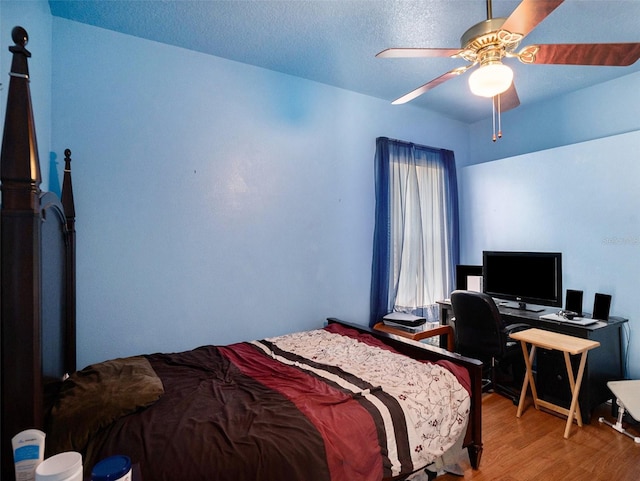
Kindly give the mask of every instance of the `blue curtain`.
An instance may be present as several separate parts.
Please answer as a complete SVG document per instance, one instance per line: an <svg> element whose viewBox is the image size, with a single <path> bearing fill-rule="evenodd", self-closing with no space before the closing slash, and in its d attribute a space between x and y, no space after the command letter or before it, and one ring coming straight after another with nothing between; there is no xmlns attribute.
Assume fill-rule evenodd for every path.
<svg viewBox="0 0 640 481"><path fill-rule="evenodd" d="M454 152L447 150L427 147L381 137L377 139L375 159L375 176L376 204L372 272L370 326L380 321L385 314L393 311L406 312L426 317L430 320L436 320L438 316L436 301L448 297L454 286L455 267L459 261L458 195Z"/></svg>

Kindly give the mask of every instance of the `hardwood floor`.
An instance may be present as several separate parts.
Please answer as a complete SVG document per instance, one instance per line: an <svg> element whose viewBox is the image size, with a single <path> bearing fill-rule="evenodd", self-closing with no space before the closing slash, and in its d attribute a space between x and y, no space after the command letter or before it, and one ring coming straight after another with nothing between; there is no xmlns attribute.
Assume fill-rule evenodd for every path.
<svg viewBox="0 0 640 481"><path fill-rule="evenodd" d="M566 418L534 409L531 400L521 418L516 418L517 407L509 400L497 394L489 393L483 397L483 427L484 449L479 470L473 470L468 464L463 466L465 470L463 477L450 474L438 476L436 481L458 481L464 479L479 481L640 481L640 444L597 421L601 415L610 421L615 422L611 415L611 407L603 405L592 417L591 423L580 428L575 421L568 439L563 438ZM631 428L630 432L640 437L640 429Z"/></svg>

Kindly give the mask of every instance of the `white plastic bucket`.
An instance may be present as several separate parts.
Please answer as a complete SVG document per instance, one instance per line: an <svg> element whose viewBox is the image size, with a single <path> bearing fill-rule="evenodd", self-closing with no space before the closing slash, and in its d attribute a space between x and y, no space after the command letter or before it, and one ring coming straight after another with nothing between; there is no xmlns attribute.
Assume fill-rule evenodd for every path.
<svg viewBox="0 0 640 481"><path fill-rule="evenodd" d="M35 478L36 481L82 481L83 477L82 458L81 454L76 452L65 452L53 456L43 461L37 468Z"/></svg>

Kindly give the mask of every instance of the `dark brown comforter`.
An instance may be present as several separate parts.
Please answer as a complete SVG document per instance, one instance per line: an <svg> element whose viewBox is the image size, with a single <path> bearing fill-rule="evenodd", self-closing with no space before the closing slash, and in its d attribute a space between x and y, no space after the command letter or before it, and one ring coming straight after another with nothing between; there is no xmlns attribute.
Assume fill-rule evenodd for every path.
<svg viewBox="0 0 640 481"><path fill-rule="evenodd" d="M164 392L150 407L140 408L98 428L87 445L73 448L83 452L87 472L96 462L111 454L126 454L140 466L144 481L269 481L376 480L410 473L426 465L458 438L468 410L468 395L453 375L438 367L436 379L417 394L425 400L407 406L402 393L415 389L411 376L401 383L410 387L387 386L376 381L375 374L354 374L363 362L353 359L357 368L343 369L328 361L335 356L324 344L327 335L342 337L356 334L340 325L332 325L322 332L307 336L319 345L298 348L299 339L275 339L227 346L206 346L187 352L144 356L163 385ZM419 403L433 403L430 413L417 413ZM379 345L373 337L357 343ZM371 356L366 350L361 355L351 351L346 356ZM396 398L391 391L405 389ZM342 343L351 349L350 340Z"/></svg>

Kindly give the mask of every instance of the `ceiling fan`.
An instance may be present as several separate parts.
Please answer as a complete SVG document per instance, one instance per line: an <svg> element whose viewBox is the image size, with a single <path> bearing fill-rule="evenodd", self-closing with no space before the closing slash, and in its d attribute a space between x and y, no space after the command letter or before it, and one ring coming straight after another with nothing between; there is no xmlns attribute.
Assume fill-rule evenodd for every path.
<svg viewBox="0 0 640 481"><path fill-rule="evenodd" d="M394 104L402 104L410 101L450 79L459 76L479 64L469 77L470 88L473 94L494 98L494 109L505 111L517 107L520 103L513 81L513 70L501 62L505 58L516 58L526 64L552 64L608 66L627 66L636 62L640 56L640 43L568 44L540 44L527 46L516 52L521 40L561 4L564 0L523 0L508 18L492 18L492 0L487 0L487 20L478 23L467 30L461 37L461 48L389 48L378 53L376 57L389 58L448 57L465 59L469 64L454 69L432 80L392 102Z"/></svg>

